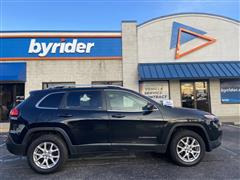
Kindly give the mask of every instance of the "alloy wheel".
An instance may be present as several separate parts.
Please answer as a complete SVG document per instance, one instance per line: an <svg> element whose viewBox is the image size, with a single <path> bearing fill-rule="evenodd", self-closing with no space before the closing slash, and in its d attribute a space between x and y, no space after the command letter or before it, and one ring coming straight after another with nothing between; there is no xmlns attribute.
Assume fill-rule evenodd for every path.
<svg viewBox="0 0 240 180"><path fill-rule="evenodd" d="M198 159L200 155L201 151L201 147L199 143L195 138L187 136L180 139L177 144L176 151L179 158L183 161L189 163L194 161Z"/></svg>
<svg viewBox="0 0 240 180"><path fill-rule="evenodd" d="M58 162L60 158L60 151L56 144L55 144L51 142L44 142L40 144L34 149L33 155L33 159L35 164L42 169L48 169L54 167Z"/></svg>

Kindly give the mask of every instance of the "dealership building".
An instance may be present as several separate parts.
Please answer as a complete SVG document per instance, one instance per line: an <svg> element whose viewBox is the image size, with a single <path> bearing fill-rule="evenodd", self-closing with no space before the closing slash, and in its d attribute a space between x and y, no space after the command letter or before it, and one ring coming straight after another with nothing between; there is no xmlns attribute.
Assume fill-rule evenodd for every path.
<svg viewBox="0 0 240 180"><path fill-rule="evenodd" d="M171 99L175 107L186 107L199 109L213 113L225 121L234 122L240 122L240 36L240 25L238 21L217 15L194 13L182 13L156 18L140 24L135 21L121 21L121 31L79 32L71 32L67 31L51 32L47 31L41 32L1 32L0 42L0 120L6 120L10 109L22 98L27 97L32 90L43 89L58 85L71 84L103 84L120 85L140 92L160 102Z"/></svg>

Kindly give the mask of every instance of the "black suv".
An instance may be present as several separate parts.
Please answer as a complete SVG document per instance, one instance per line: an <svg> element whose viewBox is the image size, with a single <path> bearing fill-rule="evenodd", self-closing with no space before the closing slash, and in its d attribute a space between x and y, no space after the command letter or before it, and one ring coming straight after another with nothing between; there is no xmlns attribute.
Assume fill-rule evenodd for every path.
<svg viewBox="0 0 240 180"><path fill-rule="evenodd" d="M162 153L169 152L174 162L180 165L187 166L191 166L200 162L203 158L206 151L210 151L220 145L222 133L220 122L215 116L209 113L193 109L181 108L175 108L163 106L149 98L131 90L120 87L110 86L99 86L73 87L56 87L51 89L35 91L31 92L29 97L10 112L10 129L8 139L6 144L9 151L14 154L27 156L28 162L31 168L40 173L49 173L58 170L64 163L68 157L75 157L80 154L87 153L113 151L146 151Z"/></svg>

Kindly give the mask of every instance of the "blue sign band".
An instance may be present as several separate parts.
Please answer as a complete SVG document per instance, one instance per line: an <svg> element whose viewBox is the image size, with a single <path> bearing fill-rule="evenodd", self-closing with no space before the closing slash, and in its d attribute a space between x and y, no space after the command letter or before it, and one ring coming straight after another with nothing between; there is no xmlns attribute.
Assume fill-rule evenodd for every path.
<svg viewBox="0 0 240 180"><path fill-rule="evenodd" d="M122 57L122 42L121 37L105 38L101 37L101 38L53 38L47 38L43 37L39 38L24 38L18 37L20 38L0 38L0 50L1 48L0 58L35 58L42 57L40 58L49 57Z"/></svg>

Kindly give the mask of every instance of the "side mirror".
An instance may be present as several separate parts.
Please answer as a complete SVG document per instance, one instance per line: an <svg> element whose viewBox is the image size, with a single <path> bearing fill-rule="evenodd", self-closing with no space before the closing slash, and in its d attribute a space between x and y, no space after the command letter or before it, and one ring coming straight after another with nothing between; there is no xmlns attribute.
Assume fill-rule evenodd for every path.
<svg viewBox="0 0 240 180"><path fill-rule="evenodd" d="M152 112L153 111L155 106L153 104L149 103L142 109L148 112Z"/></svg>

